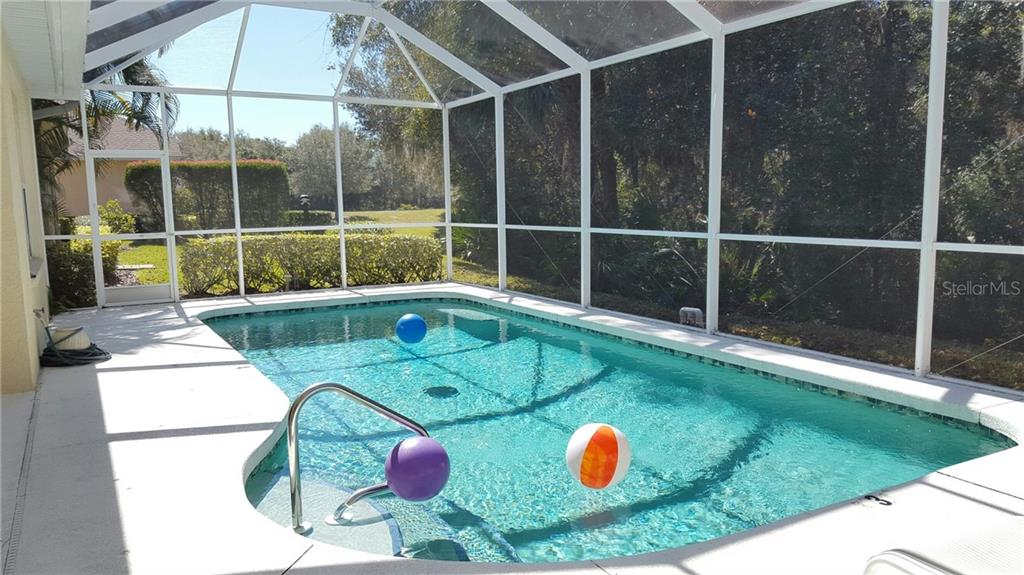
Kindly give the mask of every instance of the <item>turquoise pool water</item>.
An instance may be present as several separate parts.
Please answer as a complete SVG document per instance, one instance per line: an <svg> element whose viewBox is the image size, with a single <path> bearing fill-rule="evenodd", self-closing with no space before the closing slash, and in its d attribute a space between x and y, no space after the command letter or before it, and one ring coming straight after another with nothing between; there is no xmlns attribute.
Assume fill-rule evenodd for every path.
<svg viewBox="0 0 1024 575"><path fill-rule="evenodd" d="M479 561L546 562L622 556L670 548L726 535L914 479L936 469L1012 446L1002 437L887 405L838 397L809 386L801 386L475 305L451 302L393 304L210 319L207 323L292 398L313 382L333 381L345 384L419 421L448 449L452 464L451 480L438 497L424 504L405 503L390 495L376 500L396 518L405 546L437 558L438 541L449 542L449 556ZM303 478L352 489L383 480L383 462L392 445L409 433L333 394L321 394L307 404L300 419ZM565 444L576 427L594 421L612 424L629 436L634 462L623 483L603 491L590 491L574 482L564 463ZM407 311L421 314L431 327L425 341L411 346L393 336L394 321ZM273 473L286 473L275 469L249 480L256 498Z"/></svg>

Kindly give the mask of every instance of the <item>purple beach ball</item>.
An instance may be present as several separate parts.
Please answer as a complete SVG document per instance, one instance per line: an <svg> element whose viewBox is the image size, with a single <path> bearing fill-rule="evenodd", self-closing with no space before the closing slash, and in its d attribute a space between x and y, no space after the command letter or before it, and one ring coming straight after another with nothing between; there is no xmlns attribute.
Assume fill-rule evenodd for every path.
<svg viewBox="0 0 1024 575"><path fill-rule="evenodd" d="M444 487L448 479L450 471L450 464L448 456L443 446L432 438L419 436L406 439L395 445L385 463L385 475L388 486L395 495L408 501L425 501L437 495Z"/></svg>

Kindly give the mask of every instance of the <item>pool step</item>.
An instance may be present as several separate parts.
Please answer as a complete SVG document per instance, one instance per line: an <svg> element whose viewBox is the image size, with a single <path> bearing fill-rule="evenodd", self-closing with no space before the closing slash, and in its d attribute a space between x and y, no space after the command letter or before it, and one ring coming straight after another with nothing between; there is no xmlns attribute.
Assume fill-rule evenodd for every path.
<svg viewBox="0 0 1024 575"><path fill-rule="evenodd" d="M468 561L467 553L461 544L451 539L436 539L428 541L416 543L410 547L404 547L401 551L401 556L419 559L427 559L445 561Z"/></svg>
<svg viewBox="0 0 1024 575"><path fill-rule="evenodd" d="M465 509L446 499L442 504L447 508L439 513L439 517L455 531L456 538L465 548L467 553L473 560L484 561L522 562L515 549L505 538L501 532L483 518Z"/></svg>
<svg viewBox="0 0 1024 575"><path fill-rule="evenodd" d="M356 550L385 555L398 555L402 548L401 534L396 522L388 512L371 500L363 499L352 506L355 515L354 521L346 525L333 526L325 524L324 518L335 511L339 502L344 501L351 495L351 491L337 488L312 479L305 479L303 483L302 502L305 516L314 528L307 536L315 540ZM291 529L291 513L289 483L287 474L282 472L276 475L270 488L265 495L256 505L258 511L284 527Z"/></svg>

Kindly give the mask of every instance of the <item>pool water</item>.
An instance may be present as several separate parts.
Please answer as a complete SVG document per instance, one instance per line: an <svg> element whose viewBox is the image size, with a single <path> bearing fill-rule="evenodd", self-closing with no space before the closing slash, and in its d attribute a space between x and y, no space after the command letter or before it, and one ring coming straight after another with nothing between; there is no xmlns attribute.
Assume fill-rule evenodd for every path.
<svg viewBox="0 0 1024 575"><path fill-rule="evenodd" d="M417 420L449 450L451 479L439 496L426 503L409 503L387 495L375 501L394 516L407 549L437 549L440 541L458 550L452 557L498 562L549 562L623 556L670 548L723 536L911 480L934 470L1012 446L1001 436L888 405L855 400L603 336L471 304L440 301L326 309L216 318L206 322L292 398L314 382L334 381L351 387ZM307 403L300 418L302 478L353 490L383 480L385 456L408 431L334 394L321 394ZM621 484L598 492L580 486L565 467L564 450L572 431L590 421L615 425L630 439L633 465ZM430 329L422 343L405 345L394 337L394 321L408 311L423 315Z"/></svg>

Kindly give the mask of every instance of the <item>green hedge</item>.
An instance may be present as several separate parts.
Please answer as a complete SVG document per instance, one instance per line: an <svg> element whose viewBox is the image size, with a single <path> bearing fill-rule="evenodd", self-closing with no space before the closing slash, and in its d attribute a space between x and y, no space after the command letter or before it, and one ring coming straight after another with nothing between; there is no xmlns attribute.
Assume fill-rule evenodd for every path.
<svg viewBox="0 0 1024 575"><path fill-rule="evenodd" d="M282 226L287 226L291 227L298 226L325 226L335 224L335 212L328 210L288 210L282 213Z"/></svg>
<svg viewBox="0 0 1024 575"><path fill-rule="evenodd" d="M175 209L176 227L180 229L219 229L233 227L233 193L230 161L175 161L170 164ZM290 197L286 163L272 160L238 160L237 165L239 196L242 224L247 227L265 227L286 225L282 219L290 204ZM132 198L133 205L142 208L138 216L140 231L153 231L146 228L159 229L163 220L163 204L159 161L148 160L129 163L125 171L125 186Z"/></svg>
<svg viewBox="0 0 1024 575"><path fill-rule="evenodd" d="M339 239L336 232L322 233L251 234L242 237L246 292L268 292L338 287L342 284ZM441 242L433 238L397 234L383 235L358 233L346 235L347 265L350 285L377 285L441 280L443 276L444 248ZM179 246L178 257L181 289L192 297L214 295L237 291L237 263L234 237L220 236L213 238L191 238Z"/></svg>
<svg viewBox="0 0 1024 575"><path fill-rule="evenodd" d="M179 272L179 287L188 296L220 295L226 293L238 291L236 245L234 236L219 236L212 239L197 237L190 237L178 244L176 254Z"/></svg>
<svg viewBox="0 0 1024 575"><path fill-rule="evenodd" d="M161 168L159 159L130 162L125 169L124 178L125 187L131 198L134 207L139 208L136 218L137 231L144 233L162 230L164 217Z"/></svg>
<svg viewBox="0 0 1024 575"><path fill-rule="evenodd" d="M400 234L360 234L346 234L346 261L349 286L367 285L378 285L443 280L444 257L445 250L442 242L435 238Z"/></svg>
<svg viewBox="0 0 1024 575"><path fill-rule="evenodd" d="M230 163L225 161L171 161L170 169L172 184L176 229L218 229L234 227L233 192Z"/></svg>

